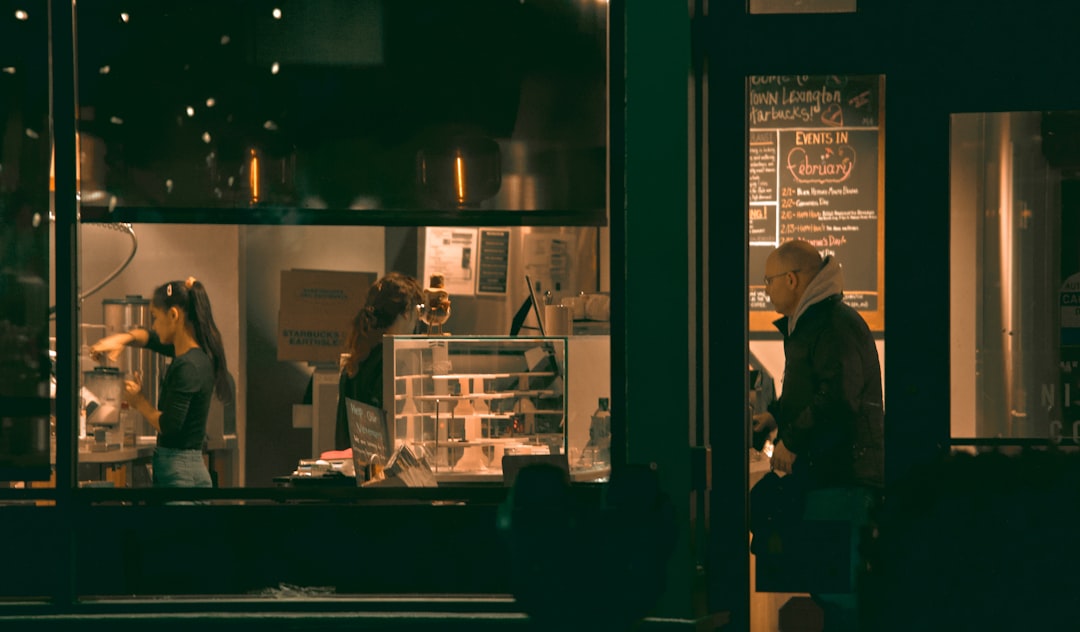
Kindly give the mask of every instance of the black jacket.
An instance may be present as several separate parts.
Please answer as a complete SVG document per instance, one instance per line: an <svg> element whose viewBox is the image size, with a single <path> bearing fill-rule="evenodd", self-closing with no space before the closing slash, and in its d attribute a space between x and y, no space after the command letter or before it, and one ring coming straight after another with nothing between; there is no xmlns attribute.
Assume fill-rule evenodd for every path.
<svg viewBox="0 0 1080 632"><path fill-rule="evenodd" d="M778 438L796 457L793 474L805 473L810 487L828 487L858 484L879 487L884 483L883 401L880 367L876 346L866 323L855 310L843 303L841 294L835 294L805 308L798 316L795 328L789 333L787 316L774 322L784 336L785 372L781 397L768 407L778 424Z"/></svg>
<svg viewBox="0 0 1080 632"><path fill-rule="evenodd" d="M335 450L344 450L351 447L351 441L346 406L346 397L379 408L383 408L383 347L380 343L374 347L360 364L356 375L351 377L343 369L340 376L336 417L335 442Z"/></svg>

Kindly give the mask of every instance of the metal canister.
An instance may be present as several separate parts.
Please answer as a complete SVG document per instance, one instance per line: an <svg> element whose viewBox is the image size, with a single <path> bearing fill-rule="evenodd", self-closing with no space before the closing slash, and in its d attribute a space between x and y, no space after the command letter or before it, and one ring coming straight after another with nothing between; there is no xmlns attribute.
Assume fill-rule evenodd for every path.
<svg viewBox="0 0 1080 632"><path fill-rule="evenodd" d="M150 331L152 323L150 308L150 300L139 295L129 295L121 299L106 299L102 300L103 310L103 320L107 335L124 332L136 327ZM142 391L150 403L156 407L160 386L160 381L165 373L164 357L152 351L135 347L127 347L118 358L117 365L122 375L129 376L137 373L141 376ZM140 436L156 434L153 427L140 415L134 432Z"/></svg>

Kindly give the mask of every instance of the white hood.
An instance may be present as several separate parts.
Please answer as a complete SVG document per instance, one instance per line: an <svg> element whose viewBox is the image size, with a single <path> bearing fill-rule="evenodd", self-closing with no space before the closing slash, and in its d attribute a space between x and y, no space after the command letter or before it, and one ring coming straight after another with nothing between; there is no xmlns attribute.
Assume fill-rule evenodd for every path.
<svg viewBox="0 0 1080 632"><path fill-rule="evenodd" d="M788 335L792 335L799 317L804 313L806 309L830 296L843 292L843 273L841 264L830 255L825 257L823 267L811 281L795 310L794 314L788 321Z"/></svg>

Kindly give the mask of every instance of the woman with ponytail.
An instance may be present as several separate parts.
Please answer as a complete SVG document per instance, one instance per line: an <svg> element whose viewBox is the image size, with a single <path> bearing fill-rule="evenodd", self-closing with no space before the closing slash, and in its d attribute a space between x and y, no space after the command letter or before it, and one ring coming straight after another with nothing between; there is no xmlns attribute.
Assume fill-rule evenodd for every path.
<svg viewBox="0 0 1080 632"><path fill-rule="evenodd" d="M423 291L416 279L392 271L369 288L364 305L353 319L340 379L335 438L335 448L341 450L351 447L345 403L347 397L379 408L383 408L383 380L382 339L384 335L404 335L413 333L418 320L419 306L423 301Z"/></svg>
<svg viewBox="0 0 1080 632"><path fill-rule="evenodd" d="M137 328L102 338L91 347L91 356L98 358L105 354L115 360L126 346L144 347L173 358L166 372L156 405L148 400L142 392L138 375L126 382L123 398L158 430L157 445L153 458L153 485L160 487L212 487L212 481L202 455L211 398L214 394L226 404L233 400L233 386L227 368L221 335L214 321L208 295L203 285L192 276L185 281L172 281L155 289L150 306L153 322L151 330Z"/></svg>

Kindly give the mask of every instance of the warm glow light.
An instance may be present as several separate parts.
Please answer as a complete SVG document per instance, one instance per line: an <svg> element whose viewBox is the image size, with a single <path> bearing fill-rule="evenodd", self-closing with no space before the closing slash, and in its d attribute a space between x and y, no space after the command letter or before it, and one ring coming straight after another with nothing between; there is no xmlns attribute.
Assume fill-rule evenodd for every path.
<svg viewBox="0 0 1080 632"><path fill-rule="evenodd" d="M28 19L28 13L23 10L16 10L14 14L16 18L21 21L24 21Z"/></svg>
<svg viewBox="0 0 1080 632"><path fill-rule="evenodd" d="M456 171L456 184L458 199L458 203L464 203L465 199L465 170L463 158L458 150L455 161Z"/></svg>
<svg viewBox="0 0 1080 632"><path fill-rule="evenodd" d="M272 12L273 17L276 19L281 19L282 15L282 12L280 8L274 8Z"/></svg>
<svg viewBox="0 0 1080 632"><path fill-rule="evenodd" d="M271 73L275 75L279 73L280 67L279 63L275 61L273 63L271 67Z"/></svg>
<svg viewBox="0 0 1080 632"><path fill-rule="evenodd" d="M8 66L10 67L4 67L1 71L7 74L12 74L12 75L16 73L16 68L12 66Z"/></svg>
<svg viewBox="0 0 1080 632"><path fill-rule="evenodd" d="M195 108L191 106L187 106L186 108L186 112L188 117L193 117L195 112Z"/></svg>
<svg viewBox="0 0 1080 632"><path fill-rule="evenodd" d="M254 150L251 150L249 182L251 191L250 202L254 204L259 202L259 168L257 155Z"/></svg>
<svg viewBox="0 0 1080 632"><path fill-rule="evenodd" d="M210 108L215 106L216 105L216 101L215 99L211 97L206 100L206 107Z"/></svg>
<svg viewBox="0 0 1080 632"><path fill-rule="evenodd" d="M120 15L121 20L125 23L128 23L130 17L128 13L123 11Z"/></svg>
<svg viewBox="0 0 1080 632"><path fill-rule="evenodd" d="M271 131L276 131L278 128L277 124L271 120L266 120L263 125L264 129Z"/></svg>
<svg viewBox="0 0 1080 632"><path fill-rule="evenodd" d="M105 65L99 68L99 74L103 75L107 74L111 71L111 67L109 65Z"/></svg>
<svg viewBox="0 0 1080 632"><path fill-rule="evenodd" d="M222 45L226 45L230 43L231 39L229 35L223 35L220 39L221 46Z"/></svg>
<svg viewBox="0 0 1080 632"><path fill-rule="evenodd" d="M201 138L202 138L203 142L207 144L211 142L212 138L209 132L204 132Z"/></svg>
<svg viewBox="0 0 1080 632"><path fill-rule="evenodd" d="M123 120L119 117L115 116L111 116L110 118L110 122L117 125L121 125L123 124Z"/></svg>

